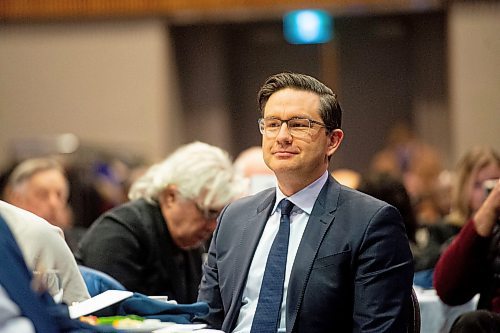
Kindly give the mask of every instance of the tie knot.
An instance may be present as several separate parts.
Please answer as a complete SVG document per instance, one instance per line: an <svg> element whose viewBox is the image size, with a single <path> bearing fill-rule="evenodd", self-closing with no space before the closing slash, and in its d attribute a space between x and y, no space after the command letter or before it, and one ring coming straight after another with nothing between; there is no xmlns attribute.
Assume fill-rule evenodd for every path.
<svg viewBox="0 0 500 333"><path fill-rule="evenodd" d="M294 206L294 204L290 201L286 199L283 199L281 202L281 213L282 217L284 215L289 216Z"/></svg>

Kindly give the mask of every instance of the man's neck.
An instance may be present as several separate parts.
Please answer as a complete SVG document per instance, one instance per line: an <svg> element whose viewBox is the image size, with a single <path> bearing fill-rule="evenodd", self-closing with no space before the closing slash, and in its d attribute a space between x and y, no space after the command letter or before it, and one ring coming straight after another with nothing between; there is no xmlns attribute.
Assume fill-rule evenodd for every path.
<svg viewBox="0 0 500 333"><path fill-rule="evenodd" d="M282 193L289 197L305 188L310 185L317 180L323 175L326 170L317 175L305 178L295 175L280 175L276 174L277 183Z"/></svg>

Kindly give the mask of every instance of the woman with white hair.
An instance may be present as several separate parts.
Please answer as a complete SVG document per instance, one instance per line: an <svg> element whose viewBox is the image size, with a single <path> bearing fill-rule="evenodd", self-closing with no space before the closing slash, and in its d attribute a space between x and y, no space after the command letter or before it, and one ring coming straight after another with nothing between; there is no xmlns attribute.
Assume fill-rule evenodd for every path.
<svg viewBox="0 0 500 333"><path fill-rule="evenodd" d="M227 153L219 148L200 142L195 142L179 148L163 161L151 167L132 186L129 192L130 202L117 207L105 213L95 221L80 243L76 256L79 263L107 273L118 280L129 290L149 295L163 295L182 303L188 303L196 301L201 272L203 245L215 228L217 216L224 206L240 193L240 185L235 176L232 163Z"/></svg>

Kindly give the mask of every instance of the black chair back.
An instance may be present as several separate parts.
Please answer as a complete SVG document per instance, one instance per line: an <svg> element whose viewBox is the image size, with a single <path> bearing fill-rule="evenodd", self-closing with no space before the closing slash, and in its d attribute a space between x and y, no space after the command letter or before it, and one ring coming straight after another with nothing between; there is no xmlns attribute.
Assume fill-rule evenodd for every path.
<svg viewBox="0 0 500 333"><path fill-rule="evenodd" d="M407 332L410 333L420 333L421 327L421 321L420 308L417 296L414 289L412 288L411 298L410 305L410 310L408 324L408 328Z"/></svg>

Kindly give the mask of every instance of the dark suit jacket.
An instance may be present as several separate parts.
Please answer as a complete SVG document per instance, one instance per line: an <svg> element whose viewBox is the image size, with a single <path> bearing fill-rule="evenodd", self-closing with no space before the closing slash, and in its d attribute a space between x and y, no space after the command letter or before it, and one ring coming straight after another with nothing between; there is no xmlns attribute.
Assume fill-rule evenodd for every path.
<svg viewBox="0 0 500 333"><path fill-rule="evenodd" d="M148 204L143 198L126 203L107 212L96 220L79 244L79 248L75 255L78 263L106 273L122 283L126 289L148 295L157 295L166 296L181 303L192 303L196 300L199 283L201 278L202 254L201 249L183 250L174 243L169 232L159 206Z"/></svg>
<svg viewBox="0 0 500 333"><path fill-rule="evenodd" d="M397 210L386 203L341 185L329 176L315 204L300 244L293 266L288 288L286 319L286 332L396 332L400 333L406 331L413 272L412 258L402 219ZM210 247L199 294L198 300L208 302L210 309L208 316L199 319L228 333L234 329L241 305L241 299L252 258L275 200L275 189L268 189L254 196L241 199L229 205L221 214Z"/></svg>

